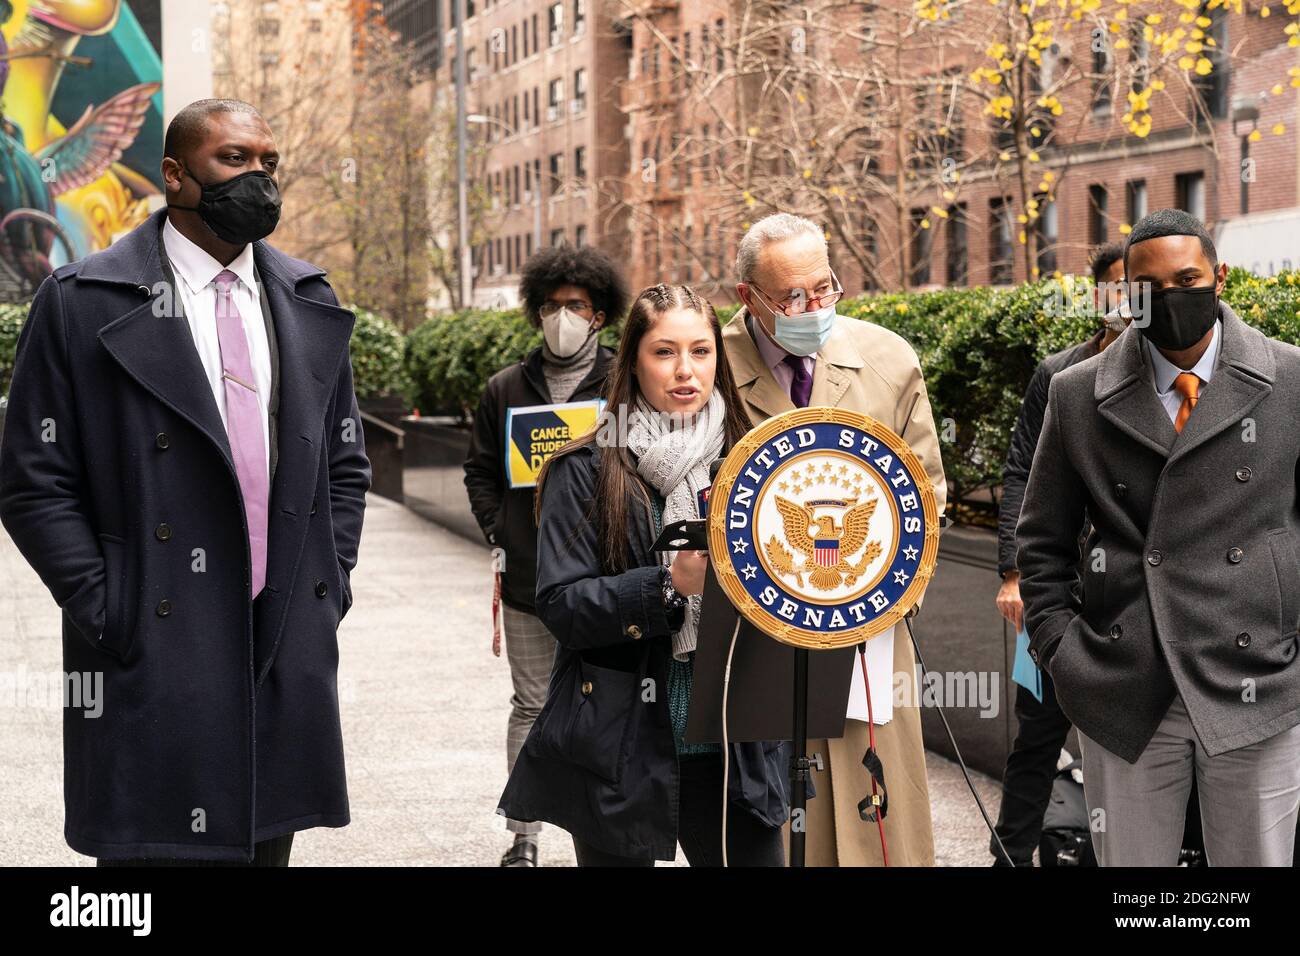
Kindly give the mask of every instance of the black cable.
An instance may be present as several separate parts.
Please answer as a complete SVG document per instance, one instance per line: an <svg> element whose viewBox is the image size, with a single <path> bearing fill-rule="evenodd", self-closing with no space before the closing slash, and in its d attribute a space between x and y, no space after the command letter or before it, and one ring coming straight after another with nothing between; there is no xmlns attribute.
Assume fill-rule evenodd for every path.
<svg viewBox="0 0 1300 956"><path fill-rule="evenodd" d="M983 802L974 786L967 767L962 757L954 736L941 705L936 702L936 707L966 782L979 808L985 823L1003 857L1008 865L1016 866L999 837ZM925 679L928 672L912 627L910 616L904 618L917 659L921 666L922 675L922 689L925 685Z"/></svg>

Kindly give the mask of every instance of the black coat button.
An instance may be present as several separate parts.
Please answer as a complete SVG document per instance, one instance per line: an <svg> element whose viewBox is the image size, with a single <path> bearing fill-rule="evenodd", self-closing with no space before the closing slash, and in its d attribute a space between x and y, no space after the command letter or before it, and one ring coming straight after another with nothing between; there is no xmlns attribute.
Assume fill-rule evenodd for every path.
<svg viewBox="0 0 1300 956"><path fill-rule="evenodd" d="M315 593L318 598L324 598L328 591L326 583L322 581L317 581L315 584Z"/></svg>
<svg viewBox="0 0 1300 956"><path fill-rule="evenodd" d="M1115 486L1115 493L1118 498L1122 498L1126 497L1128 489L1126 484L1122 483L1117 483Z"/></svg>
<svg viewBox="0 0 1300 956"><path fill-rule="evenodd" d="M1032 660L1036 663L1038 662L1038 652L1034 649L1030 648L1029 653Z"/></svg>
<svg viewBox="0 0 1300 956"><path fill-rule="evenodd" d="M155 536L160 541L166 541L170 539L172 533L169 525L165 522L159 524L155 530Z"/></svg>
<svg viewBox="0 0 1300 956"><path fill-rule="evenodd" d="M1122 635L1122 627L1119 623L1112 625L1109 631L1109 635L1112 640L1118 640Z"/></svg>
<svg viewBox="0 0 1300 956"><path fill-rule="evenodd" d="M1237 635L1236 642L1239 647L1243 648L1248 647L1251 641L1250 635L1246 632L1242 632Z"/></svg>
<svg viewBox="0 0 1300 956"><path fill-rule="evenodd" d="M156 608L156 614L160 617L166 617L171 613L172 607L171 602L166 599L162 599L158 604Z"/></svg>
<svg viewBox="0 0 1300 956"><path fill-rule="evenodd" d="M1246 482L1252 477L1252 469L1246 465L1237 469L1235 473L1236 479L1241 482Z"/></svg>
<svg viewBox="0 0 1300 956"><path fill-rule="evenodd" d="M166 433L161 432L156 435L156 445L158 449L164 450L169 447L169 439Z"/></svg>
<svg viewBox="0 0 1300 956"><path fill-rule="evenodd" d="M1157 566L1163 561L1163 554L1158 550L1153 549L1148 555L1147 558L1148 563L1152 566Z"/></svg>
<svg viewBox="0 0 1300 956"><path fill-rule="evenodd" d="M318 503L317 499L313 499L310 511L310 515L314 516L317 512Z"/></svg>
<svg viewBox="0 0 1300 956"><path fill-rule="evenodd" d="M1239 563L1243 557L1243 552L1240 548L1234 547L1227 552L1227 558L1230 563Z"/></svg>

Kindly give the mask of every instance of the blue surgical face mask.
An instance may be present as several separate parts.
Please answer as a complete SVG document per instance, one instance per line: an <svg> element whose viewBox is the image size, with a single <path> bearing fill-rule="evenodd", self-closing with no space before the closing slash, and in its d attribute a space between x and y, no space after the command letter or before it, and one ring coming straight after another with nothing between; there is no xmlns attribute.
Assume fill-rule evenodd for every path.
<svg viewBox="0 0 1300 956"><path fill-rule="evenodd" d="M836 316L836 308L834 304L821 309L792 316L775 315L775 329L772 339L789 353L800 356L809 356L821 349L829 338Z"/></svg>

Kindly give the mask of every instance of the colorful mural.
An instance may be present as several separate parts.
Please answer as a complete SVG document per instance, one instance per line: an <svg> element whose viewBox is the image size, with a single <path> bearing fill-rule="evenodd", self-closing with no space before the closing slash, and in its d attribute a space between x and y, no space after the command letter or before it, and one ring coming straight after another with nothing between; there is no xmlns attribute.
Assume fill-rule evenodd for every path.
<svg viewBox="0 0 1300 956"><path fill-rule="evenodd" d="M0 302L26 299L53 268L107 246L117 236L141 223L163 190L159 171L163 133L162 74L159 0L0 0Z"/></svg>

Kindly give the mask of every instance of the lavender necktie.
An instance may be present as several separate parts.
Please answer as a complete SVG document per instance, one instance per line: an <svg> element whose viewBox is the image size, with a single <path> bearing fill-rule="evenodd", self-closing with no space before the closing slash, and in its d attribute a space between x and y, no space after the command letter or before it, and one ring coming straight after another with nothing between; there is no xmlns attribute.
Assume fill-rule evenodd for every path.
<svg viewBox="0 0 1300 956"><path fill-rule="evenodd" d="M788 353L783 359L784 363L792 369L793 375L790 391L791 400L798 408L808 407L812 388L812 375L807 369L804 357Z"/></svg>
<svg viewBox="0 0 1300 956"><path fill-rule="evenodd" d="M227 434L246 512L252 566L251 597L256 598L265 584L269 499L269 488L262 419L247 341L241 317L230 290L237 277L233 272L224 269L214 280L217 287L216 320L227 409Z"/></svg>

